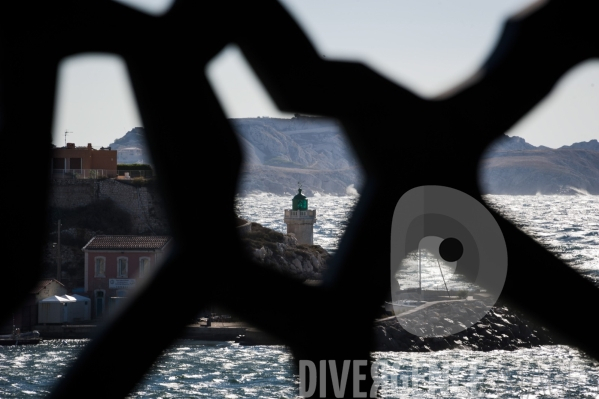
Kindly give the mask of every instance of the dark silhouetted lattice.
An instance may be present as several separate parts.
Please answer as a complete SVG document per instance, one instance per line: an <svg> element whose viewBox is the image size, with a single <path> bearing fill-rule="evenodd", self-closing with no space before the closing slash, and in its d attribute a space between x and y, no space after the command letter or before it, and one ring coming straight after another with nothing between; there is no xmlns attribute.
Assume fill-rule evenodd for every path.
<svg viewBox="0 0 599 399"><path fill-rule="evenodd" d="M51 394L54 398L89 397L114 398L125 396L201 307L209 302L222 304L250 323L284 340L297 359L369 359L373 319L389 288L390 225L394 207L401 195L413 187L432 184L453 187L482 201L477 183L477 164L484 147L507 130L544 98L561 76L578 63L597 56L598 44L592 2L554 0L509 19L492 55L476 75L465 84L437 100L422 99L358 63L326 61L320 57L297 24L277 1L236 2L230 1L207 2L180 0L162 17L152 17L110 1L40 0L27 2L5 1L0 6L0 122L5 145L3 158L6 261L3 268L2 317L7 318L13 309L37 280L49 184L46 171L50 163L50 139L58 62L68 55L85 52L106 52L121 55L127 64L178 247L165 266L115 321L105 327L99 337L91 342ZM244 257L234 228L233 201L241 160L240 146L204 75L205 64L230 42L238 45L281 111L328 116L340 120L365 170L366 185L322 288L308 287L264 269ZM599 290L536 242L491 210L505 235L510 265L503 297L591 355L599 359L595 331L584 323L586 312L597 304ZM215 147L230 158L216 171L211 159L201 157ZM579 306L569 306L562 301L546 306L553 286ZM200 185L180 170L198 170L198 163L203 172ZM143 328L146 339L122 339ZM198 190L209 190L211 195L193 195Z"/></svg>

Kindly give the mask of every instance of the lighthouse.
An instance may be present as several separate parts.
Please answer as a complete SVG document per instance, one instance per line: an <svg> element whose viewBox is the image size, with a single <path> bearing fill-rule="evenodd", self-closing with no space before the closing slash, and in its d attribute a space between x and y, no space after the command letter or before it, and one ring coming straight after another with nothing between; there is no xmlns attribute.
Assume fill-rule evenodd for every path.
<svg viewBox="0 0 599 399"><path fill-rule="evenodd" d="M292 209L284 209L284 221L287 226L287 233L294 233L297 239L299 244L306 244L313 245L313 226L316 220L316 210L308 210L308 199L301 193L302 189L298 187L298 193L292 198Z"/></svg>

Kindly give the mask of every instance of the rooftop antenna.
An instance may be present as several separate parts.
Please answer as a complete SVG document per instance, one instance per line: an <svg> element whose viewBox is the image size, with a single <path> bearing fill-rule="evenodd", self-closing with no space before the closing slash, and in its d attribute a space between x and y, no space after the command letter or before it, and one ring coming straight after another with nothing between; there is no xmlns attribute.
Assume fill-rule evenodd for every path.
<svg viewBox="0 0 599 399"><path fill-rule="evenodd" d="M73 132L66 131L64 132L65 140L65 148L67 145L67 134L72 134Z"/></svg>

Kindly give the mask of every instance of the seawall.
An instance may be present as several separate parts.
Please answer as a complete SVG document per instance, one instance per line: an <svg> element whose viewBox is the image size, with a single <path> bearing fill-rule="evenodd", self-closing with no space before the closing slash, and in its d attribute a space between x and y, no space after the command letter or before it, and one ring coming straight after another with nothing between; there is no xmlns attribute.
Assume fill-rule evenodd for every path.
<svg viewBox="0 0 599 399"><path fill-rule="evenodd" d="M205 340L210 341L234 341L238 336L253 333L246 327L231 327L205 326L193 325L185 328L180 335L179 339ZM38 331L43 339L93 339L102 327L95 325L60 325L36 325L34 329Z"/></svg>

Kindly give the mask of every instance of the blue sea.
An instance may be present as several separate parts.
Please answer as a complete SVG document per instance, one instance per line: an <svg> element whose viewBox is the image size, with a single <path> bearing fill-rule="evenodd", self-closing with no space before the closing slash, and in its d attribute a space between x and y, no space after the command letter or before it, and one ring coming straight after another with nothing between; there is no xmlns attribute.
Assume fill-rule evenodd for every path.
<svg viewBox="0 0 599 399"><path fill-rule="evenodd" d="M563 346L545 346L514 351L477 352L465 350L451 350L428 353L399 353L377 352L372 354L377 361L374 372L379 384L382 398L599 398L599 363L573 347ZM160 356L146 376L130 394L129 398L184 398L201 397L224 398L297 398L299 380L292 370L290 352L284 346L243 346L230 342L213 342L179 341ZM487 202L589 279L599 283L599 196L485 196ZM0 347L0 398L45 397L86 344L87 340L50 340L35 346ZM357 197L340 197L321 195L309 198L310 208L316 208L318 219L314 235L316 243L334 252ZM290 206L290 198L266 194L258 194L241 199L242 216L284 233L283 210Z"/></svg>

